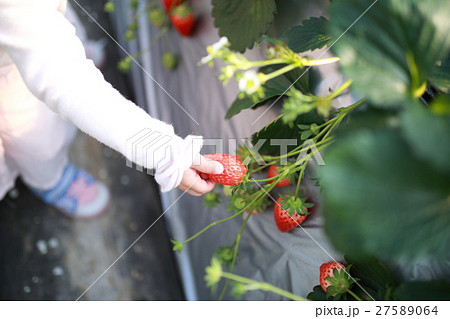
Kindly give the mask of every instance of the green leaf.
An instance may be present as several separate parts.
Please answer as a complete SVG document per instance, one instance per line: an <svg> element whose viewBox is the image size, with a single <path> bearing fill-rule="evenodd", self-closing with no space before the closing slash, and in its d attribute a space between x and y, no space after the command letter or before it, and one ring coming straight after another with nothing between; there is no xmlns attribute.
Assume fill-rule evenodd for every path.
<svg viewBox="0 0 450 319"><path fill-rule="evenodd" d="M324 202L325 230L337 249L353 254L382 254L387 258L405 257L410 259L431 256L441 259L450 257L450 251L445 243L450 242L450 182L447 176L436 170L427 163L416 158L409 146L402 138L399 130L369 130L365 129L344 137L328 148L324 158L326 165L321 167L321 183L323 188Z"/></svg>
<svg viewBox="0 0 450 319"><path fill-rule="evenodd" d="M430 110L417 103L409 103L403 112L401 117L402 131L406 139L416 156L421 159L428 162L439 170L444 171L450 174L450 116L441 116L433 114Z"/></svg>
<svg viewBox="0 0 450 319"><path fill-rule="evenodd" d="M371 298L378 300L389 300L391 291L396 286L391 276L385 267L375 257L367 256L356 258L355 257L346 255L345 258L348 263L352 264L350 271L351 276L355 278L359 278L358 284L353 286L353 291L358 295L363 296L363 300L372 300ZM364 289L360 289L361 285Z"/></svg>
<svg viewBox="0 0 450 319"><path fill-rule="evenodd" d="M342 37L333 45L332 49L341 59L342 72L349 78L354 79L352 87L359 93L365 96L371 101L381 106L393 106L405 99L411 97L417 98L422 95L425 89L426 80L434 73L435 64L447 56L450 45L450 20L447 15L450 10L450 2L446 0L388 0L375 2L371 0L344 0L333 1L330 7L330 33L335 39Z"/></svg>
<svg viewBox="0 0 450 319"><path fill-rule="evenodd" d="M287 79L280 77L271 80L262 86L264 91L264 97L256 101L251 97L247 96L242 99L238 98L233 102L226 115L225 118L228 119L238 114L243 110L264 105L267 101L271 99L279 96L283 94L286 90L288 86L283 85L283 82Z"/></svg>
<svg viewBox="0 0 450 319"><path fill-rule="evenodd" d="M312 93L310 82L310 74L309 69L306 69L296 68L292 70L284 74L284 75L287 79L289 81L289 85L293 84L293 87L297 89L303 93L304 94ZM285 87L289 89L289 86Z"/></svg>
<svg viewBox="0 0 450 319"><path fill-rule="evenodd" d="M440 281L432 281L428 282L409 282L403 283L394 291L394 295L397 300L408 301L446 301L450 300L450 284L446 282Z"/></svg>
<svg viewBox="0 0 450 319"><path fill-rule="evenodd" d="M322 287L319 285L318 285L313 288L313 291L308 294L307 297L308 300L317 301L328 301L332 299L327 297L327 293L323 291Z"/></svg>
<svg viewBox="0 0 450 319"><path fill-rule="evenodd" d="M247 48L252 48L255 41L259 40L262 34L266 32L269 24L273 21L276 5L275 0L248 0L244 1L238 0L212 0L213 9L212 14L215 20L214 23L219 30L219 36L225 36L229 39L232 50L243 52Z"/></svg>
<svg viewBox="0 0 450 319"><path fill-rule="evenodd" d="M289 48L295 52L303 52L311 50L319 49L332 43L333 39L327 32L328 24L328 20L321 16L320 18L312 17L303 21L301 25L294 26L287 30L285 34Z"/></svg>
<svg viewBox="0 0 450 319"><path fill-rule="evenodd" d="M293 149L304 141L299 133L298 125L310 125L314 123L319 125L324 122L323 118L319 116L315 110L312 111L301 115L296 119L292 128L288 124L284 124L281 118L277 118L259 131L252 135L252 144L254 145L261 139L266 139L266 140L259 150L260 154L280 155L280 145L271 145L274 139L291 139L296 140L295 145L290 145L286 148L288 152Z"/></svg>
<svg viewBox="0 0 450 319"><path fill-rule="evenodd" d="M436 67L434 71L429 80L430 80L431 84L443 92L448 93L449 93L450 85L450 57L447 57L440 65Z"/></svg>

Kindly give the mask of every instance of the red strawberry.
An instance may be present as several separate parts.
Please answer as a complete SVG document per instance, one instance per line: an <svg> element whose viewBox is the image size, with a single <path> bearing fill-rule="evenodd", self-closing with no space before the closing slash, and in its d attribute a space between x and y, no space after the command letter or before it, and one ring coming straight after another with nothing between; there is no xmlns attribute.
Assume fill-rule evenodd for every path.
<svg viewBox="0 0 450 319"><path fill-rule="evenodd" d="M173 9L179 5L184 1L182 0L162 0L162 3L164 7L166 12L169 13L170 13L172 9Z"/></svg>
<svg viewBox="0 0 450 319"><path fill-rule="evenodd" d="M247 173L247 169L237 157L228 154L215 153L209 154L204 156L209 159L220 162L224 166L224 171L220 174L207 174L209 179L223 185L230 185L235 186L240 185L244 177Z"/></svg>
<svg viewBox="0 0 450 319"><path fill-rule="evenodd" d="M172 10L170 17L172 24L182 36L188 36L192 34L193 29L195 25L195 20L194 15L192 10L189 6L185 4L181 4Z"/></svg>
<svg viewBox="0 0 450 319"><path fill-rule="evenodd" d="M332 285L327 279L329 277L334 278L334 269L337 269L339 273L343 270L340 269L346 269L344 265L338 262L327 262L329 263L325 263L320 266L320 284L323 289L326 293L329 286Z"/></svg>
<svg viewBox="0 0 450 319"><path fill-rule="evenodd" d="M281 232L288 232L290 231L302 223L307 217L309 213L307 208L312 207L313 204L309 203L304 203L303 200L298 197L296 198L293 196L281 196L275 204L274 209L274 219L276 224L278 228Z"/></svg>
<svg viewBox="0 0 450 319"><path fill-rule="evenodd" d="M279 172L276 171L280 168L279 167L275 165L271 165L269 168L267 176L267 178L270 178L279 175ZM276 187L282 187L286 186L291 185L291 184L290 180L286 177L287 178L284 178L279 182L274 186ZM271 183L274 181L272 180L267 183Z"/></svg>

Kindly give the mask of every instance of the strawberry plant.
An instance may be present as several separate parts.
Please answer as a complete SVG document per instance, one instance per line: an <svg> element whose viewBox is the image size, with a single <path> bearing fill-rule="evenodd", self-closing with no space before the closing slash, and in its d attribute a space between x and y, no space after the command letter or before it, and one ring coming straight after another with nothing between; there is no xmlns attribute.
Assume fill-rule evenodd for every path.
<svg viewBox="0 0 450 319"><path fill-rule="evenodd" d="M274 223L281 232L288 232L308 222L308 215L317 213L303 186L306 179L314 179L308 172L312 163L316 163L314 181L320 188L320 200L326 234L336 249L352 255L351 262L343 271L328 269L320 287L308 295L309 299L387 300L408 298L404 286L420 287L422 283L411 284L394 282L386 270L373 256L378 256L393 263L401 259L413 261L420 259L445 260L449 258L450 228L450 109L449 86L450 24L444 14L450 10L448 1L438 0L426 1L388 0L375 2L367 0L335 0L327 8L330 18L312 17L289 29L280 36L263 36L276 16L277 1L212 1L212 14L221 39L206 48L207 54L199 63L211 66L220 61L221 71L218 77L225 85L234 80L240 92L224 117L238 116L241 111L279 103L280 115L252 136L250 145L240 145L237 155L247 167L246 175L237 183L224 189L229 200L229 216L212 223L182 242L173 240L177 251L215 225L242 216L242 223L233 243L226 248L226 255L220 247L207 270L206 284L214 288L222 277L226 282L218 299L225 297L229 281L234 283L229 293L239 296L252 289L261 289L277 293L291 299L300 298L267 283L262 283L234 274L241 237L252 214L255 207L267 207L267 200L273 205ZM315 95L311 73L320 65L336 63L348 81L325 95ZM267 52L262 60L249 60L242 52L256 44ZM335 56L313 59L307 52L327 47ZM337 100L344 94L361 97L351 105L338 105ZM429 289L448 292L448 285L424 284ZM287 139L296 142L282 147L269 141ZM340 265L333 261L332 266Z"/></svg>
<svg viewBox="0 0 450 319"><path fill-rule="evenodd" d="M251 143L239 145L236 155L220 154L221 159L227 159L225 173L208 177L223 185L224 197L215 192L205 196L205 206L216 207L222 201L226 204L229 215L206 226L183 241L172 240L175 251L181 251L183 247L217 225L234 219L241 221L233 242L219 244L206 273L207 286L214 288L224 278L219 300L228 292L241 298L247 291L258 289L278 294L288 299L304 300L291 292L235 274L242 235L251 219L273 211L273 231L281 231L287 242L297 229L308 224L309 219L320 213L324 219L324 230L335 249L346 255L346 271L330 270L322 281L331 284L331 290L316 286L308 296L309 300L411 300L423 298L450 298L448 282L396 282L376 257L394 263L400 260L437 260L445 263L450 257L450 65L450 2L443 0L337 0L326 2L327 17L310 17L295 25L287 25L287 19L281 18L284 28L281 33L276 31L278 12L288 1L264 0L212 0L212 14L220 39L206 48L206 54L199 62L200 66L221 66L218 78L226 85L233 80L238 89L237 96L225 115L226 119L241 115L242 111L264 106L279 110L278 116L249 137ZM155 12L152 4L137 6L135 1L130 3L137 17L144 12L161 31L152 41L169 30L171 21L182 35L190 35L193 28L193 17L180 1L163 1L164 7ZM347 80L325 94L317 94L317 70L323 65L336 65ZM317 203L312 200L305 185L309 179L321 190ZM259 60L249 59L243 52L255 46L265 53ZM137 18L128 27L127 38L134 39L137 29ZM121 69L128 70L134 57L126 57L120 64ZM354 102L342 105L343 95L352 96ZM114 10L112 0L105 9ZM282 140L290 142L282 145L273 142ZM313 55L320 49L327 53ZM164 18L161 23L161 11L166 12ZM189 19L181 24L180 17Z"/></svg>

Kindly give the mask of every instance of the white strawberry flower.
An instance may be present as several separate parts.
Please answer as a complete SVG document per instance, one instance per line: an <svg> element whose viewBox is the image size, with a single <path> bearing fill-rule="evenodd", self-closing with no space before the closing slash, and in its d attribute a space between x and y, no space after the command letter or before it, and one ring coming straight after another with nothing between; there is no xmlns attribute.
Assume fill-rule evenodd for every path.
<svg viewBox="0 0 450 319"><path fill-rule="evenodd" d="M213 60L213 57L210 55L208 55L206 56L202 58L201 57L200 64L207 64Z"/></svg>
<svg viewBox="0 0 450 319"><path fill-rule="evenodd" d="M257 73L253 70L249 70L244 73L242 77L239 81L239 89L241 92L245 92L246 94L250 95L256 92L261 86L261 82Z"/></svg>
<svg viewBox="0 0 450 319"><path fill-rule="evenodd" d="M221 37L218 42L215 43L207 47L207 51L209 54L201 59L200 62L202 64L207 64L213 60L218 52L224 48L229 44L228 38L226 37Z"/></svg>
<svg viewBox="0 0 450 319"><path fill-rule="evenodd" d="M214 43L211 47L211 50L210 54L214 54L220 50L222 49L229 44L228 38L226 37L221 37L218 42Z"/></svg>

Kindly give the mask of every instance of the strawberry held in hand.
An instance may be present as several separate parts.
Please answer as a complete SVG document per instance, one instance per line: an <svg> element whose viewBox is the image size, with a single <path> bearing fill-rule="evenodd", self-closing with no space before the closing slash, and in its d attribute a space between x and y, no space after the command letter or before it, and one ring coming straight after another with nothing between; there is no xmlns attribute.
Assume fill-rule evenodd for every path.
<svg viewBox="0 0 450 319"><path fill-rule="evenodd" d="M288 232L290 231L302 223L307 217L309 213L307 209L311 207L315 204L309 203L305 203L304 200L298 197L291 196L281 196L275 204L274 209L274 219L276 224L278 228L281 232Z"/></svg>
<svg viewBox="0 0 450 319"><path fill-rule="evenodd" d="M194 15L192 10L189 6L185 4L181 4L175 8L171 12L170 17L172 24L177 31L183 36L188 36L192 34L193 29L195 25L195 20Z"/></svg>
<svg viewBox="0 0 450 319"><path fill-rule="evenodd" d="M276 176L280 174L277 170L279 170L280 167L275 165L271 165L269 168L267 176L267 178L271 178ZM282 187L286 186L291 185L291 184L290 180L286 177L287 178L284 178L275 185L275 187ZM272 183L274 181L272 180L270 181L268 181L268 183Z"/></svg>
<svg viewBox="0 0 450 319"><path fill-rule="evenodd" d="M224 168L223 172L220 174L208 174L208 178L213 181L220 184L225 185L229 185L236 186L241 184L243 179L247 173L247 169L237 157L227 154L218 153L214 153L203 156L209 159L216 161L222 164Z"/></svg>

